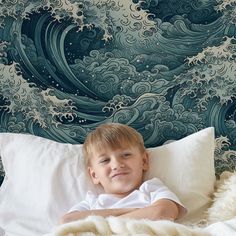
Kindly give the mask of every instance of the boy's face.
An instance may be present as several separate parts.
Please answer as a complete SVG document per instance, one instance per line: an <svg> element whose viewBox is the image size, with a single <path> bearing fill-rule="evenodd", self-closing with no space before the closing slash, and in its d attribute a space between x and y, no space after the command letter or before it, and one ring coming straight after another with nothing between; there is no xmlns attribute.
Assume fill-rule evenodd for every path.
<svg viewBox="0 0 236 236"><path fill-rule="evenodd" d="M93 150L92 155L88 169L90 175L94 184L100 184L104 188L105 192L109 194L113 194L119 197L123 197L126 196L134 190L139 188L143 181L143 171L148 170L149 164L149 158L147 152L141 153L139 149L134 146L129 146L116 149L112 149L108 147L104 147L102 151Z"/></svg>

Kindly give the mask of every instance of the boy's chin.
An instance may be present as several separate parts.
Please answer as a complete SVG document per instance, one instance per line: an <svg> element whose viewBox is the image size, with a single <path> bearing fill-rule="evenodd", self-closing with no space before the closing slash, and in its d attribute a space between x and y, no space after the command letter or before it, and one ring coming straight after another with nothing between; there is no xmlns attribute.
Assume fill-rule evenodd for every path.
<svg viewBox="0 0 236 236"><path fill-rule="evenodd" d="M122 185L118 187L118 186L109 192L114 195L119 195L124 197L128 195L132 192L137 189L139 189L139 186L135 186L133 185L129 186L126 182L126 184L122 184Z"/></svg>

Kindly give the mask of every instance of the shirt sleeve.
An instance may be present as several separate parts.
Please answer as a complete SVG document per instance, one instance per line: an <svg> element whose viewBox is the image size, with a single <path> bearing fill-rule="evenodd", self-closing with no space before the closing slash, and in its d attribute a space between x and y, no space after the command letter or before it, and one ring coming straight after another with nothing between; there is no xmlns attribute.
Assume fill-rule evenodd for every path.
<svg viewBox="0 0 236 236"><path fill-rule="evenodd" d="M85 211L90 209L89 206L88 202L85 200L83 201L82 201L73 206L68 212L69 213L76 211Z"/></svg>
<svg viewBox="0 0 236 236"><path fill-rule="evenodd" d="M82 201L78 203L71 208L69 208L71 209L67 212L70 213L74 211L83 211L90 210L91 208L91 202L93 201L94 195L90 192L89 191L86 195L85 200Z"/></svg>
<svg viewBox="0 0 236 236"><path fill-rule="evenodd" d="M146 181L144 185L141 187L143 187L143 191L150 196L150 204L152 204L161 199L167 199L175 202L177 205L179 209L180 213L178 218L182 217L183 216L187 213L187 210L176 195L177 194L173 193L166 185L165 186L161 180L157 178L153 178L153 179Z"/></svg>

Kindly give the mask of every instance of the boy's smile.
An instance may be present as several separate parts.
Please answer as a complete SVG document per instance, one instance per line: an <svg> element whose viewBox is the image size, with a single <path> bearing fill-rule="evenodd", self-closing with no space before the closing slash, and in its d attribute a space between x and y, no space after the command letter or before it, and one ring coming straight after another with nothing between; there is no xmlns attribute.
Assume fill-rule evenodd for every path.
<svg viewBox="0 0 236 236"><path fill-rule="evenodd" d="M120 197L124 197L134 190L139 188L142 183L143 179L143 172L148 169L148 155L146 152L142 153L140 151L137 147L133 146L119 148L114 150L106 146L102 151L93 150L93 154L90 160L90 163L88 168L89 172L94 184L100 184L104 189L105 193L112 194Z"/></svg>
<svg viewBox="0 0 236 236"><path fill-rule="evenodd" d="M126 175L128 175L128 172L118 172L114 174L110 177L113 178L121 178Z"/></svg>

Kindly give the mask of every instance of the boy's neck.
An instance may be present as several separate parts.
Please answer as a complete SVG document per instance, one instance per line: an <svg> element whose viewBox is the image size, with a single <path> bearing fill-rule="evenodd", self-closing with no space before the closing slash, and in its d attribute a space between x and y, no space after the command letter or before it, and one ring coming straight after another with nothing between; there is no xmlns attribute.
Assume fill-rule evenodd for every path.
<svg viewBox="0 0 236 236"><path fill-rule="evenodd" d="M130 194L134 191L138 189L139 189L140 186L128 192L124 193L114 193L116 194L110 193L104 193L107 194L121 199L124 198Z"/></svg>

